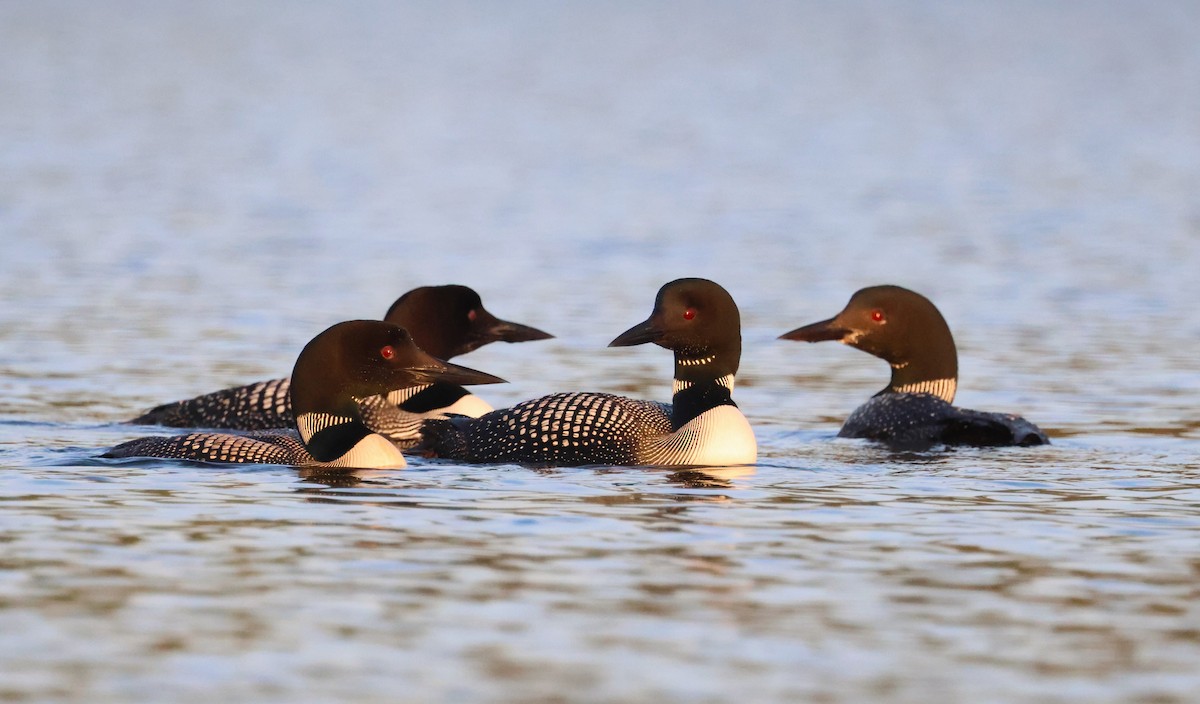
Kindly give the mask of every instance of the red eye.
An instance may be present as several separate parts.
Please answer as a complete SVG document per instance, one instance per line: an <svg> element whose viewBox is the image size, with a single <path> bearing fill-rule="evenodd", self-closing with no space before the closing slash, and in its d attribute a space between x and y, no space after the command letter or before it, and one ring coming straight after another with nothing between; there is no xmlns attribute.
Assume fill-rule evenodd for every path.
<svg viewBox="0 0 1200 704"><path fill-rule="evenodd" d="M685 320L691 320L695 318L696 314L696 310L693 308L687 308L682 315Z"/></svg>
<svg viewBox="0 0 1200 704"><path fill-rule="evenodd" d="M470 322L474 322L477 317L477 311L473 309L468 312L467 317Z"/></svg>
<svg viewBox="0 0 1200 704"><path fill-rule="evenodd" d="M380 349L380 354L383 359L389 360L395 358L395 349L391 345L387 345Z"/></svg>
<svg viewBox="0 0 1200 704"><path fill-rule="evenodd" d="M885 318L885 315L882 310L876 309L870 313L871 319L875 322L884 322Z"/></svg>

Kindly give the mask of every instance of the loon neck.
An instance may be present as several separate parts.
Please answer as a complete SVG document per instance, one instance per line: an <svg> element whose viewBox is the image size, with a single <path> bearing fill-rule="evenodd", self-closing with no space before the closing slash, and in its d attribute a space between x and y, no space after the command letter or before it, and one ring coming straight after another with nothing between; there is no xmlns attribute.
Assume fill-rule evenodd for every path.
<svg viewBox="0 0 1200 704"><path fill-rule="evenodd" d="M731 396L735 383L734 374L728 374L719 378L699 381L689 381L676 378L673 384L673 395L671 413L673 429L677 430L693 419L707 411L722 405L736 406Z"/></svg>
<svg viewBox="0 0 1200 704"><path fill-rule="evenodd" d="M713 380L718 380L728 377L732 389L732 377L737 371L740 358L740 337L734 341L723 346L700 348L683 348L675 350L674 359L675 364L674 377L677 383L696 383Z"/></svg>
<svg viewBox="0 0 1200 704"><path fill-rule="evenodd" d="M952 404L956 393L957 380L952 378L933 379L905 384L896 384L894 380L882 393L930 394Z"/></svg>
<svg viewBox="0 0 1200 704"><path fill-rule="evenodd" d="M947 334L943 340L940 336L934 336L935 343L923 345L924 348L893 356L888 361L892 370L889 386L885 391L895 393L929 393L952 403L954 398L957 382L957 354L953 339Z"/></svg>

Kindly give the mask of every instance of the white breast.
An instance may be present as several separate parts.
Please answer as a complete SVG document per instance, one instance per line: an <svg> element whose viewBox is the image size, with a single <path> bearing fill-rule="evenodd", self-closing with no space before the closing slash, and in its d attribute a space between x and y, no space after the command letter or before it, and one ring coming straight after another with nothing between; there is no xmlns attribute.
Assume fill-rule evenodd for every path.
<svg viewBox="0 0 1200 704"><path fill-rule="evenodd" d="M722 405L709 410L694 418L677 431L654 442L646 449L645 458L648 464L665 465L698 465L721 466L752 464L757 460L757 444L752 428L740 410L731 405Z"/></svg>
<svg viewBox="0 0 1200 704"><path fill-rule="evenodd" d="M402 468L407 466L404 456L396 446L381 435L372 433L361 440L349 451L334 461L322 464L326 466L341 467L350 467L371 469L378 468Z"/></svg>

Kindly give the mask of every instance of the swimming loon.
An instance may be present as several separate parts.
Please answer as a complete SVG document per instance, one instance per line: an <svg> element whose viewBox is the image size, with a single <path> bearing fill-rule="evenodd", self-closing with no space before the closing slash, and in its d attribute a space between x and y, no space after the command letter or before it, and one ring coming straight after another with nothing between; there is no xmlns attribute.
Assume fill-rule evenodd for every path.
<svg viewBox="0 0 1200 704"><path fill-rule="evenodd" d="M358 400L413 385L440 382L459 384L498 383L504 380L485 373L445 362L422 351L404 328L384 321L359 321L336 323L309 342L298 357L292 376L291 401L296 413L294 427L299 435L284 430L264 431L243 435L207 432L137 438L113 447L101 458L152 457L238 463L282 464L374 468L406 466L405 458L393 443L372 431L364 424Z"/></svg>
<svg viewBox="0 0 1200 704"><path fill-rule="evenodd" d="M814 342L836 340L882 358L892 366L891 383L853 412L846 420L838 436L877 440L899 449L923 449L935 444L989 446L1048 444L1050 439L1037 427L1019 416L976 411L952 406L957 386L957 352L951 331L938 309L926 297L902 287L886 285L860 289L837 316L787 332L780 339Z"/></svg>
<svg viewBox="0 0 1200 704"><path fill-rule="evenodd" d="M691 278L669 282L659 290L651 317L613 339L609 347L633 346L651 342L674 352L675 363L673 403L669 405L604 393L570 392L537 398L478 417L426 421L419 450L430 456L475 463L507 462L563 466L592 464L680 466L691 465L723 466L755 463L757 452L753 431L731 397L741 352L740 314L728 291L710 280Z"/></svg>
<svg viewBox="0 0 1200 704"><path fill-rule="evenodd" d="M432 356L443 360L467 353L494 341L519 342L546 339L554 336L529 326L498 319L483 307L479 294L469 287L458 285L420 287L407 292L393 303L383 319L408 329L417 345ZM154 424L172 427L192 427L252 430L289 427L294 423L289 396L290 379L282 378L226 389L189 399L161 405L130 421L135 424ZM459 385L442 381L393 390L384 398L363 399L363 417L369 427L405 448L417 442L420 424L428 417L442 417L448 413L477 416L492 410L491 406Z"/></svg>

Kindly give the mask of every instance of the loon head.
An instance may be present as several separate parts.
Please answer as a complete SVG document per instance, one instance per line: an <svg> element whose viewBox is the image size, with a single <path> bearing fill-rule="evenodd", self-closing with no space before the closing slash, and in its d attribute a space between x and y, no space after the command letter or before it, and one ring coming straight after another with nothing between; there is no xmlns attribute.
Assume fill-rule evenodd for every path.
<svg viewBox="0 0 1200 704"><path fill-rule="evenodd" d="M469 287L458 285L418 287L404 294L389 309L384 320L409 329L419 348L440 359L447 359L470 352L494 341L519 342L549 339L552 335L530 326L498 319L484 308L479 294Z"/></svg>
<svg viewBox="0 0 1200 704"><path fill-rule="evenodd" d="M300 353L292 374L291 399L298 429L313 456L320 461L329 461L340 456L370 432L362 423L357 399L388 393L393 390L423 384L442 382L462 385L500 383L504 380L489 374L443 361L420 349L405 328L387 322L360 320L337 323L312 339Z"/></svg>
<svg viewBox="0 0 1200 704"><path fill-rule="evenodd" d="M675 353L675 380L687 382L713 380L735 374L740 362L741 346L740 313L730 294L715 282L698 278L684 278L667 283L658 292L653 310L648 319L624 332L610 343L610 347L637 345L652 342Z"/></svg>
<svg viewBox="0 0 1200 704"><path fill-rule="evenodd" d="M945 320L934 304L922 295L899 286L884 285L864 288L856 292L842 311L832 318L804 326L783 334L781 339L813 342L835 340L867 352L888 362L892 368L892 378L887 391L922 391L953 399L953 390L957 377L957 354L952 334Z"/></svg>

